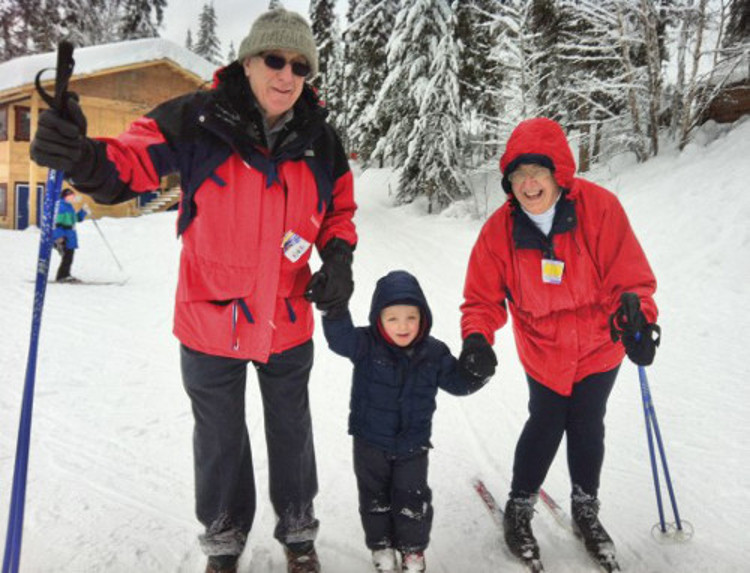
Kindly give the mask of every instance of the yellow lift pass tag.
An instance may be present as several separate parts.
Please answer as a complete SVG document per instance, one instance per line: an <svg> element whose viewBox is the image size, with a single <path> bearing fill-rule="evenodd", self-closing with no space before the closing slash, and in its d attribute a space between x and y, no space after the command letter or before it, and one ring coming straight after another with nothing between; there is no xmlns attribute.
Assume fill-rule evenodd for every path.
<svg viewBox="0 0 750 573"><path fill-rule="evenodd" d="M541 263L542 265L542 279L544 283L551 284L561 284L565 263L562 261L547 259L542 259Z"/></svg>
<svg viewBox="0 0 750 573"><path fill-rule="evenodd" d="M301 258L310 246L310 243L297 234L290 230L284 236L282 243L283 254L292 262L295 262Z"/></svg>

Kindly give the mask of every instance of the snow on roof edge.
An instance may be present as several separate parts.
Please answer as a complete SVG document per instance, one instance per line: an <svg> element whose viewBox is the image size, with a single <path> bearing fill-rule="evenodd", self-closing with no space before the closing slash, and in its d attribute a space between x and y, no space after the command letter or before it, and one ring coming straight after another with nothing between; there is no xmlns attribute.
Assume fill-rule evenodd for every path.
<svg viewBox="0 0 750 573"><path fill-rule="evenodd" d="M74 76L85 75L109 69L138 63L168 59L188 71L207 81L212 79L216 66L202 57L171 41L161 38L146 38L142 39L84 47L75 50L73 56L75 61ZM0 92L24 86L33 82L38 71L45 68L55 68L57 60L56 51L47 53L23 56L0 64ZM49 79L53 76L51 71L44 78Z"/></svg>

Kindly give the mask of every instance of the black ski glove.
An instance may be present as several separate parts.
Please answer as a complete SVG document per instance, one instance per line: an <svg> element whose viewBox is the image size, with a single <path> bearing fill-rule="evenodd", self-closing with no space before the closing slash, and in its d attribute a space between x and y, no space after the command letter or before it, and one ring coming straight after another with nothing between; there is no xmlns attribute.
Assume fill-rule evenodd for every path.
<svg viewBox="0 0 750 573"><path fill-rule="evenodd" d="M87 127L87 122L78 102L78 95L72 92L68 92L65 97L63 114L53 109L47 109L40 114L37 130L30 146L30 156L38 165L49 168L64 171L67 176L74 179L91 172L95 159L93 143L86 135Z"/></svg>
<svg viewBox="0 0 750 573"><path fill-rule="evenodd" d="M610 318L610 328L612 340L616 342L621 339L628 358L638 366L647 366L653 363L656 350L660 343L661 328L656 324L648 322L640 307L640 300L635 293L626 292L621 295L621 305Z"/></svg>
<svg viewBox="0 0 750 573"><path fill-rule="evenodd" d="M306 288L305 297L308 301L313 302L319 310L331 318L342 315L348 308L348 302L353 292L354 286L352 275L353 247L342 239L334 238L328 242L320 254L323 261L321 268L312 276Z"/></svg>
<svg viewBox="0 0 750 573"><path fill-rule="evenodd" d="M471 333L463 342L463 348L459 358L459 367L472 376L481 379L487 379L494 375L498 362L494 351L483 334L477 333Z"/></svg>

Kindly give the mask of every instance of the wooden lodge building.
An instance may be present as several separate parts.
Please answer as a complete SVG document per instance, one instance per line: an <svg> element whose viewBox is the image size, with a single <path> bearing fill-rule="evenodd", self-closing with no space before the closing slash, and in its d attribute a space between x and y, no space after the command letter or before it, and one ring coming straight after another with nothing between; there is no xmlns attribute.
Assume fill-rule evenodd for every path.
<svg viewBox="0 0 750 573"><path fill-rule="evenodd" d="M75 65L68 89L80 95L80 103L88 121L88 135L94 137L113 137L122 132L130 122L165 100L209 85L216 66L173 42L158 37L76 49L74 55ZM56 52L22 57L0 64L0 229L23 229L32 224L38 225L47 170L36 165L29 157L30 137L35 131L40 111L47 107L36 91L33 80L40 69L49 68L41 77L43 87L50 93L54 92ZM160 188L137 199L115 206L98 205L87 199L95 217L108 216L118 217L136 215L145 210L147 201L163 194L162 210L177 202L179 192L169 191L180 183L164 179Z"/></svg>

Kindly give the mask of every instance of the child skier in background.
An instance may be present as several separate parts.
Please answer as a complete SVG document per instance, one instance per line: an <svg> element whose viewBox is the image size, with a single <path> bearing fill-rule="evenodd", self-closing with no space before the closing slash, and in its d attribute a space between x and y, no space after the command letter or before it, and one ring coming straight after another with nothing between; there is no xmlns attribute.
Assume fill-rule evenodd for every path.
<svg viewBox="0 0 750 573"><path fill-rule="evenodd" d="M77 213L73 205L76 199L75 193L70 188L65 188L62 192L58 203L53 234L54 247L62 257L56 276L56 282L74 282L78 281L70 273L75 251L78 247L77 233L75 229L76 223L82 221L91 211L85 203L83 208Z"/></svg>
<svg viewBox="0 0 750 573"><path fill-rule="evenodd" d="M329 310L323 318L323 328L329 346L334 352L351 360L354 365L350 407L349 432L354 438L353 460L359 493L359 508L367 546L371 550L376 570L381 573L395 573L398 566L396 550L402 557L401 572L426 572L424 554L429 541L433 512L427 478L432 416L436 408L436 394L439 387L455 395L468 395L482 387L490 378L479 378L459 368L458 362L444 343L429 335L432 319L428 304L416 278L405 271L394 271L379 280L373 295L368 327L354 327L348 308Z"/></svg>

